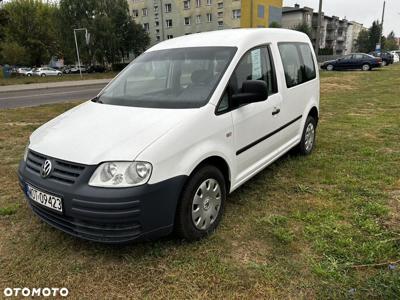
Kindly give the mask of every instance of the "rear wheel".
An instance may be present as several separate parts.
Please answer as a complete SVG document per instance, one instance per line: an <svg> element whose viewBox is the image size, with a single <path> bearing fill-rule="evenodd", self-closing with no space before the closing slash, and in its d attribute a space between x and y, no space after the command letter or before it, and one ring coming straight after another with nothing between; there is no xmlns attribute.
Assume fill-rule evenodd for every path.
<svg viewBox="0 0 400 300"><path fill-rule="evenodd" d="M387 66L387 61L383 60L382 62L382 66Z"/></svg>
<svg viewBox="0 0 400 300"><path fill-rule="evenodd" d="M33 75L29 73L28 72L27 77L31 77Z"/></svg>
<svg viewBox="0 0 400 300"><path fill-rule="evenodd" d="M39 76L44 77L46 77L46 75L47 74L43 73Z"/></svg>
<svg viewBox="0 0 400 300"><path fill-rule="evenodd" d="M313 151L315 144L317 123L313 116L308 116L304 127L300 144L298 146L298 150L301 155L309 155Z"/></svg>
<svg viewBox="0 0 400 300"><path fill-rule="evenodd" d="M177 234L181 237L189 241L198 240L212 233L216 228L220 222L223 214L226 195L226 185L224 177L219 169L211 165L206 165L194 173L189 179L183 191L181 200L177 208L175 227Z"/></svg>
<svg viewBox="0 0 400 300"><path fill-rule="evenodd" d="M369 64L365 64L362 66L362 70L365 71L369 71L371 68Z"/></svg>
<svg viewBox="0 0 400 300"><path fill-rule="evenodd" d="M62 75L62 73L58 73L57 76L61 77Z"/></svg>
<svg viewBox="0 0 400 300"><path fill-rule="evenodd" d="M333 71L334 70L334 66L330 64L326 67L327 71Z"/></svg>

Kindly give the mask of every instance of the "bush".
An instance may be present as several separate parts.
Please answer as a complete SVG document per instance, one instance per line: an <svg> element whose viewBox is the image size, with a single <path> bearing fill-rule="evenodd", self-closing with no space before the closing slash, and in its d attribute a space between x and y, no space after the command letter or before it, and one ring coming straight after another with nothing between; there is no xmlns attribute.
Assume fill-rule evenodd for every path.
<svg viewBox="0 0 400 300"><path fill-rule="evenodd" d="M112 71L117 72L119 72L123 70L128 64L129 63L116 63L112 65Z"/></svg>

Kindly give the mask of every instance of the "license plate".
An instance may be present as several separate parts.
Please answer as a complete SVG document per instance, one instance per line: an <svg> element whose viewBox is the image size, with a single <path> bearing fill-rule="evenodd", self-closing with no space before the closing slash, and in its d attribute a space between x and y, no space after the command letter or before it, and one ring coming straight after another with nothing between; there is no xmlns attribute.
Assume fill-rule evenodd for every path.
<svg viewBox="0 0 400 300"><path fill-rule="evenodd" d="M27 184L27 196L32 200L39 204L49 208L58 212L62 212L62 200L61 198L47 193L39 190Z"/></svg>

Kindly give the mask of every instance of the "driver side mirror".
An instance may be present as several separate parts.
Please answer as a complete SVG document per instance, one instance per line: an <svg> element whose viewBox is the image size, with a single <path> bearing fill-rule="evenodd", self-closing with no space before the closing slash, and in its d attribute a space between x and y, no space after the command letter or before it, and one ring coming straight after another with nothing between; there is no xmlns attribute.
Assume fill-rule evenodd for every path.
<svg viewBox="0 0 400 300"><path fill-rule="evenodd" d="M235 94L232 95L232 101L238 106L251 103L265 101L268 97L268 86L266 82L261 80L248 80L243 82L241 93Z"/></svg>

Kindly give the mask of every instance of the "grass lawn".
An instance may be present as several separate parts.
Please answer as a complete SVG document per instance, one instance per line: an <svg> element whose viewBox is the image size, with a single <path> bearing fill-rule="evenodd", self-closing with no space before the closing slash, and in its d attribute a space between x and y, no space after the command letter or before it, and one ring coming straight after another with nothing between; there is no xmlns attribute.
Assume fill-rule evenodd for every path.
<svg viewBox="0 0 400 300"><path fill-rule="evenodd" d="M0 293L6 287L68 287L72 298L115 298L119 297L140 298L245 298L249 299L262 298L378 298L393 299L400 296L400 263L388 265L400 260L400 65L370 72L322 73L321 118L315 152L307 158L288 155L276 162L229 196L224 218L218 231L208 239L191 244L172 238L126 246L105 246L73 238L41 222L29 209L18 185L15 173L29 135L36 127L75 105L63 104L0 111L0 273Z"/></svg>
<svg viewBox="0 0 400 300"><path fill-rule="evenodd" d="M0 86L12 85L21 84L44 83L53 82L68 81L81 80L80 75L78 74L65 74L61 77L55 76L48 76L44 77L34 76L29 77L23 76L13 77L6 79L0 76ZM108 72L104 73L83 73L83 80L102 79L106 79L115 77L119 73L115 72Z"/></svg>

